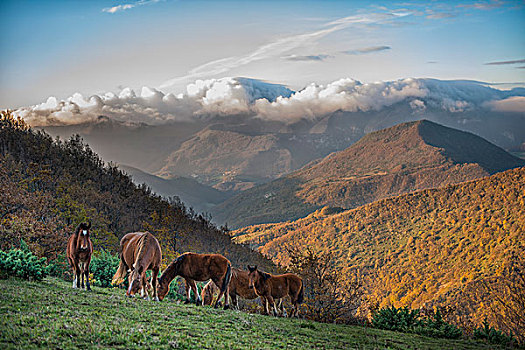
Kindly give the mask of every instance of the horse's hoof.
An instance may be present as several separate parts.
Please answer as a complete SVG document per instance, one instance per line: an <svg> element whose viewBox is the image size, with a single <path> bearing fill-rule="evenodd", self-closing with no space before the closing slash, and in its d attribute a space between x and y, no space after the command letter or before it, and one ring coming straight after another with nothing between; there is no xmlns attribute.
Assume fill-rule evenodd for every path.
<svg viewBox="0 0 525 350"><path fill-rule="evenodd" d="M160 301L158 297L155 297L153 300L153 301L158 302Z"/></svg>
<svg viewBox="0 0 525 350"><path fill-rule="evenodd" d="M230 305L225 305L224 308L224 310L226 310L230 309Z"/></svg>
<svg viewBox="0 0 525 350"><path fill-rule="evenodd" d="M184 304L189 304L192 302L189 300L185 300Z"/></svg>

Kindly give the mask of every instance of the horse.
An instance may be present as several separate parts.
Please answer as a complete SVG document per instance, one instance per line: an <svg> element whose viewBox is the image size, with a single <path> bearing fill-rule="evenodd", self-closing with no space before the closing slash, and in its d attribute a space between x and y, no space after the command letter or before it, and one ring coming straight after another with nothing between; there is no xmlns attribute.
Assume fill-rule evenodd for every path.
<svg viewBox="0 0 525 350"><path fill-rule="evenodd" d="M144 296L144 292L148 290L148 280L145 274L147 270L152 270L152 277L153 299L159 302L157 287L158 275L162 258L162 252L158 241L152 233L148 232L133 232L125 235L120 242L120 260L119 267L112 280L112 284L119 284L123 282L126 275L129 271L129 286L126 295L132 298L141 288L141 295Z"/></svg>
<svg viewBox="0 0 525 350"><path fill-rule="evenodd" d="M257 266L252 267L248 266L249 274L249 287L254 289L257 295L259 295L263 301L266 300L265 305L265 313L269 315L268 304L273 308L274 317L278 314L274 299L280 299L289 296L294 309L289 317L298 316L298 305L302 303L304 299L304 292L302 280L301 278L294 274L290 273L279 275L272 275L257 269Z"/></svg>
<svg viewBox="0 0 525 350"><path fill-rule="evenodd" d="M202 305L202 301L197 291L195 281L205 281L210 279L220 288L218 297L214 306L216 309L223 294L225 299L224 310L229 308L228 298L231 275L231 264L229 260L220 254L202 254L186 252L173 261L166 269L160 277L158 291L159 299L162 300L168 292L171 281L177 276L181 276L185 279L186 285L186 294L187 298L186 303L190 303L190 287L196 297L196 305Z"/></svg>
<svg viewBox="0 0 525 350"><path fill-rule="evenodd" d="M254 288L249 288L249 283L248 272L236 268L232 268L231 280L229 286L229 295L232 302L232 306L238 310L238 301L237 297L239 296L245 299L256 299L258 296L253 289ZM203 305L211 305L214 295L220 291L214 282L210 280L205 286L202 291L201 294Z"/></svg>
<svg viewBox="0 0 525 350"><path fill-rule="evenodd" d="M91 289L89 281L89 267L93 250L93 246L89 236L90 234L91 223L82 223L77 226L75 233L69 237L66 251L66 255L75 275L73 282L73 288L85 288L84 283L84 279L88 291L92 290Z"/></svg>

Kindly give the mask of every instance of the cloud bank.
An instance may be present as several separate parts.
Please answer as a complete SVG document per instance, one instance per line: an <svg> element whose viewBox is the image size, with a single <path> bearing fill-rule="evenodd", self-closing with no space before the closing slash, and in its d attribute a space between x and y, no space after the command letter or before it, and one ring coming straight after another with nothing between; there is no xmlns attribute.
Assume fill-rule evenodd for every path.
<svg viewBox="0 0 525 350"><path fill-rule="evenodd" d="M291 123L303 119L315 119L337 111L350 112L378 111L401 102L406 102L413 111L422 111L432 108L454 113L482 109L500 112L525 112L525 89L497 90L478 82L468 81L446 81L430 79L403 79L394 81L363 83L349 78L341 79L325 85L313 83L298 91L292 91L285 86L247 78L223 78L219 79L199 80L187 86L186 92L176 95L145 87L138 93L127 87L118 94L109 92L104 94L87 97L77 93L62 101L50 96L44 103L19 109L13 112L34 126L61 125L70 125L96 121L101 114L117 121L156 125L179 121L189 121L209 116L246 114L269 120L275 120Z"/></svg>

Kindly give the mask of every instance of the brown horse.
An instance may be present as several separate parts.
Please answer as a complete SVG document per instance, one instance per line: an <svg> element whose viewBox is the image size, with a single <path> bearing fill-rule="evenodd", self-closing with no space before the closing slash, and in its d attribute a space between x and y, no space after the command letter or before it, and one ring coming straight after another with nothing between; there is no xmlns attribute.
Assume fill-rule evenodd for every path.
<svg viewBox="0 0 525 350"><path fill-rule="evenodd" d="M238 301L237 297L239 296L245 299L256 299L258 296L253 289L254 288L249 288L249 281L248 272L236 268L232 268L231 279L229 286L229 295L232 302L232 306L235 308L238 308ZM205 286L202 291L201 294L203 305L211 305L214 295L220 291L218 287L210 280Z"/></svg>
<svg viewBox="0 0 525 350"><path fill-rule="evenodd" d="M289 295L294 309L290 316L298 316L298 305L302 303L304 298L304 295L302 279L296 275L291 273L280 275L272 275L257 269L257 266L253 267L248 266L249 274L249 286L255 290L256 294L260 296L263 301L266 300L265 307L265 313L269 315L268 303L272 309L275 316L278 314L274 299L280 299Z"/></svg>
<svg viewBox="0 0 525 350"><path fill-rule="evenodd" d="M152 279L153 297L155 301L159 301L157 290L157 279L162 258L162 252L158 240L149 232L133 232L125 235L120 242L120 262L119 267L112 280L112 284L119 284L123 282L127 272L130 272L129 279L129 286L126 295L132 298L141 288L143 297L144 293L148 289L147 285L148 281L145 275L147 270L152 270Z"/></svg>
<svg viewBox="0 0 525 350"><path fill-rule="evenodd" d="M228 259L219 254L200 254L188 252L181 255L169 265L159 279L159 297L161 301L168 292L171 281L177 276L181 276L185 279L187 299L186 303L190 303L190 286L197 298L196 305L202 305L201 299L197 291L195 281L205 281L210 279L220 288L218 297L214 307L218 307L218 303L223 295L225 300L224 309L229 308L228 298L231 275L231 264Z"/></svg>
<svg viewBox="0 0 525 350"><path fill-rule="evenodd" d="M93 246L89 237L91 224L92 223L80 223L76 229L75 233L69 237L67 246L66 255L75 275L73 283L73 288L84 288L84 279L86 284L87 290L91 290L89 279L89 267L91 258L93 251Z"/></svg>

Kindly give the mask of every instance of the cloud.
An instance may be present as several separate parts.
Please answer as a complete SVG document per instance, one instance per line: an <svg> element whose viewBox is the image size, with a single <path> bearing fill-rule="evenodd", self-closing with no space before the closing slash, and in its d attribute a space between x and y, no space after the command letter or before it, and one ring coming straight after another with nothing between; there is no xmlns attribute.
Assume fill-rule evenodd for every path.
<svg viewBox="0 0 525 350"><path fill-rule="evenodd" d="M457 5L457 7L470 8L481 10L490 10L501 7L506 3L506 1L496 0L492 0L490 1L479 1L472 4L463 4Z"/></svg>
<svg viewBox="0 0 525 350"><path fill-rule="evenodd" d="M502 100L489 101L484 105L494 111L501 112L512 112L521 113L525 114L525 96L513 96Z"/></svg>
<svg viewBox="0 0 525 350"><path fill-rule="evenodd" d="M485 63L485 65L503 65L518 64L525 63L525 59L521 59L519 60L499 61Z"/></svg>
<svg viewBox="0 0 525 350"><path fill-rule="evenodd" d="M429 11L429 13L426 17L426 18L431 19L438 19L453 18L457 16L456 14L445 12L439 12Z"/></svg>
<svg viewBox="0 0 525 350"><path fill-rule="evenodd" d="M342 52L349 55L358 55L371 53L389 50L392 48L390 46L374 46L370 47L367 47L354 50L350 50L344 51Z"/></svg>
<svg viewBox="0 0 525 350"><path fill-rule="evenodd" d="M218 79L199 80L187 85L185 92L177 95L164 93L154 88L144 87L139 93L129 88L122 89L119 94L109 93L87 97L77 93L63 101L51 96L42 104L18 109L14 113L23 118L32 126L69 125L97 121L102 114L113 120L130 123L143 123L159 125L177 121L191 121L210 116L244 114L267 120L276 120L288 123L292 123L302 119L316 119L335 112L357 112L378 111L404 101L415 112L422 112L430 108L442 110L452 113L475 110L484 108L494 111L524 112L525 89L500 90L489 87L482 83L473 81L445 81L430 79L404 79L393 81L366 83L347 78L341 79L325 85L313 83L298 91L293 91L285 86L247 78L222 78Z"/></svg>
<svg viewBox="0 0 525 350"><path fill-rule="evenodd" d="M253 51L244 55L227 57L212 61L196 67L190 70L186 75L170 79L162 83L159 88L163 89L168 88L178 83L191 79L202 77L211 76L227 72L234 68L240 67L253 62L273 57L279 57L295 49L314 43L330 34L347 28L353 25L365 25L385 23L391 22L392 20L410 15L410 12L391 12L385 13L359 14L338 19L325 24L319 30L293 35L285 36L258 47Z"/></svg>
<svg viewBox="0 0 525 350"><path fill-rule="evenodd" d="M161 0L142 0L133 3L123 4L111 7L101 9L103 13L104 12L112 14L134 8L140 6L158 2Z"/></svg>
<svg viewBox="0 0 525 350"><path fill-rule="evenodd" d="M323 61L329 58L333 58L333 56L325 54L313 55L296 55L294 54L292 55L280 57L283 59L293 61Z"/></svg>

